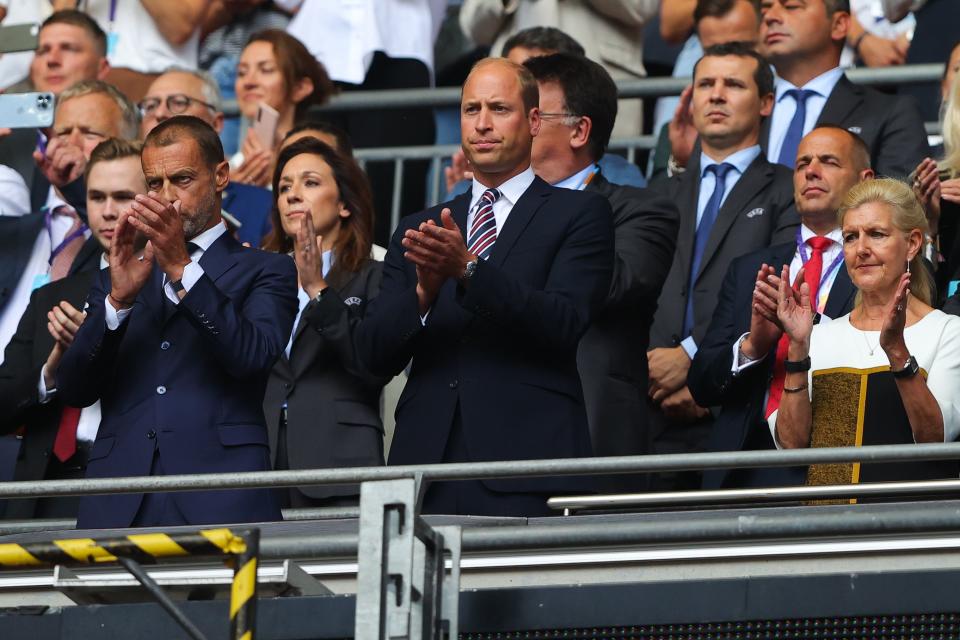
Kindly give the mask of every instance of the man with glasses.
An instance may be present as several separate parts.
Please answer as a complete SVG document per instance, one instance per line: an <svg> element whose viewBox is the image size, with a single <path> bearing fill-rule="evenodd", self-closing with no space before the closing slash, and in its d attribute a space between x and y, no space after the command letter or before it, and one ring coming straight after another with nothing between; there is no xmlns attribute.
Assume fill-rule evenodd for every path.
<svg viewBox="0 0 960 640"><path fill-rule="evenodd" d="M559 53L527 59L524 64L538 81L541 127L532 145L532 165L535 173L553 186L598 193L608 199L613 210L615 244L614 277L604 306L580 342L577 358L594 455L636 455L650 453L646 400L648 382L646 353L654 309L674 254L679 218L677 208L669 199L650 190L609 183L599 162L609 141L617 113L617 86L602 66L579 55ZM612 476L603 483L608 490L629 491L643 489L643 480L633 476Z"/></svg>
<svg viewBox="0 0 960 640"><path fill-rule="evenodd" d="M110 84L97 80L79 82L60 95L45 151L34 151L34 158L39 168L51 183L44 206L37 212L17 218L0 217L0 349L5 347L13 334L34 289L70 274L97 267L100 250L84 223L85 212L80 204L67 204L76 201L76 193L65 198L64 190L83 193L82 180L90 154L99 143L110 137L135 139L139 124L138 114L133 104Z"/></svg>
<svg viewBox="0 0 960 640"><path fill-rule="evenodd" d="M219 90L214 80L203 72L177 68L171 68L155 79L138 105L142 119L140 132L143 139L158 124L176 115L189 115L197 117L208 124L219 134L222 130L224 117L221 108L221 98Z"/></svg>

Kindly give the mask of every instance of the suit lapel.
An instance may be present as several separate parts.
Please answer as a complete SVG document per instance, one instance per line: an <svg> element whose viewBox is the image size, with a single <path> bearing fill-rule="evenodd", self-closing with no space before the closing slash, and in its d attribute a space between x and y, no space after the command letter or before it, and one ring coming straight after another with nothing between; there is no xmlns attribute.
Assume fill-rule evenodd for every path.
<svg viewBox="0 0 960 640"><path fill-rule="evenodd" d="M455 222L461 231L465 244L467 241L468 232L467 223L470 202L472 197L472 190L468 190L466 193L462 194L453 200L450 204L450 210ZM441 222L438 213L438 217L435 221L438 225Z"/></svg>
<svg viewBox="0 0 960 640"><path fill-rule="evenodd" d="M863 101L863 90L849 81L845 75L839 80L828 98L816 124L838 124L847 122L848 117L860 107Z"/></svg>
<svg viewBox="0 0 960 640"><path fill-rule="evenodd" d="M700 181L700 169L698 160L692 160L687 170L678 178L679 182L678 186L680 195L679 200L686 197L686 206L682 210L676 248L677 258L684 274L684 285L689 279L689 273L692 263L692 254L696 228L696 222Z"/></svg>
<svg viewBox="0 0 960 640"><path fill-rule="evenodd" d="M721 207L714 225L710 233L700 264L700 273L696 274L697 278L704 272L712 257L716 253L728 232L742 211L754 196L765 188L772 178L772 169L761 153L751 164L737 182Z"/></svg>
<svg viewBox="0 0 960 640"><path fill-rule="evenodd" d="M215 282L236 265L236 259L233 254L240 246L228 231L217 238L201 257L199 263L206 275Z"/></svg>
<svg viewBox="0 0 960 640"><path fill-rule="evenodd" d="M491 263L501 266L519 237L541 206L546 202L550 192L549 185L536 176L533 182L514 205L505 223L499 233L489 258Z"/></svg>

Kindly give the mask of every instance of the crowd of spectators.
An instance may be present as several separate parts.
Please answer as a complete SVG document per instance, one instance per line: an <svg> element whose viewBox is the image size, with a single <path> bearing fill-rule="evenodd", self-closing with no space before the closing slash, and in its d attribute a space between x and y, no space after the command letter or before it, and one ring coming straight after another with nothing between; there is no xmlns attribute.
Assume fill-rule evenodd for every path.
<svg viewBox="0 0 960 640"><path fill-rule="evenodd" d="M960 238L960 43L936 35L959 11L950 0L179 0L0 0L0 91L0 461L0 479L29 480L546 458L955 441L960 430ZM947 462L727 470L597 478L494 479L429 485L422 501L425 512L525 516L549 514L545 499L555 493L757 487L957 477L960 467ZM79 517L80 527L171 525L279 519L279 508L355 505L357 486L11 500L1 507L7 518ZM460 70L459 150L439 177L425 160L360 164L353 149L439 145L452 113L425 107L335 110L337 94L433 86L441 63ZM692 80L679 96L649 102L619 98L617 84L645 77L644 44L654 39L680 46L672 74ZM936 93L854 84L846 68L944 62L944 75ZM23 125L9 98L32 91L55 96L50 126ZM610 148L611 140L644 134L658 140L652 152L627 158ZM457 56L433 48L443 27L456 29L469 48ZM447 202L427 203L428 182L445 182ZM939 136L928 136L924 118L939 113ZM393 230L390 211L404 214Z"/></svg>

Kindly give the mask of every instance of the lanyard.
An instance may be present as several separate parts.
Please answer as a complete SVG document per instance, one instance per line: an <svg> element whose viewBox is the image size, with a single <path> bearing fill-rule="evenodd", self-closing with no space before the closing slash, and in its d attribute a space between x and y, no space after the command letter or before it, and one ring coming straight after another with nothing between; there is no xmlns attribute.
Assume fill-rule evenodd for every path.
<svg viewBox="0 0 960 640"><path fill-rule="evenodd" d="M592 180L600 170L599 164L595 164L592 170L582 181L575 190L579 191L585 189Z"/></svg>
<svg viewBox="0 0 960 640"><path fill-rule="evenodd" d="M838 267L843 260L843 253L841 250L823 273L818 288L818 292L822 290L824 284ZM807 245L802 239L801 230L799 226L796 233L796 239L797 249L804 267L810 259L805 252Z"/></svg>
<svg viewBox="0 0 960 640"><path fill-rule="evenodd" d="M44 221L52 249L48 262L51 266L56 257L64 250L69 243L78 238L83 236L87 230L87 226L83 224L77 229L70 233L53 249L52 215L53 216L52 210L46 207Z"/></svg>

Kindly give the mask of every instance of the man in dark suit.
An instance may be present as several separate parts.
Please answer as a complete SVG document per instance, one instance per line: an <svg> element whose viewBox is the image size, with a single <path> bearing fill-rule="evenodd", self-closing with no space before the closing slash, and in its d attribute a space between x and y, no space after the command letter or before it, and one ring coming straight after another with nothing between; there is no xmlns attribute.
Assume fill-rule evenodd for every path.
<svg viewBox="0 0 960 640"><path fill-rule="evenodd" d="M646 352L653 312L674 253L679 215L673 202L653 190L615 185L607 181L598 163L607 146L617 111L617 89L611 77L600 65L581 56L558 54L530 58L524 63L538 81L541 128L533 142L532 162L535 173L553 186L598 193L609 200L613 209L615 248L614 274L606 302L579 344L578 362L594 455L625 455L650 453L650 442L647 421L646 392L648 386ZM636 477L612 475L604 485L612 489L632 490L643 487Z"/></svg>
<svg viewBox="0 0 960 640"><path fill-rule="evenodd" d="M847 38L850 19L850 0L766 0L763 4L763 17L760 36L760 51L774 66L777 76L775 104L772 115L764 124L760 139L769 160L792 167L800 139L818 124L838 124L859 136L869 145L872 166L878 175L904 178L930 153L920 111L912 98L887 94L851 83L839 66L841 53ZM856 50L863 36L850 43Z"/></svg>
<svg viewBox="0 0 960 640"><path fill-rule="evenodd" d="M816 128L801 141L794 178L795 202L802 221L798 236L788 242L755 251L734 260L727 272L712 322L695 357L687 379L694 399L703 406L720 406L720 414L714 422L709 443L710 451L775 449L765 417L774 411L782 394L785 345L778 356L778 347L783 331L774 320L779 276L784 265L790 265L790 278L795 281L802 266L815 296L818 314L830 320L851 312L856 294L844 264L841 234L835 213L848 190L859 181L873 177L868 147L862 140L842 127L825 126ZM790 468L706 470L703 482L705 488L761 487L804 483L806 469ZM769 281L764 289L756 284L759 278Z"/></svg>
<svg viewBox="0 0 960 640"><path fill-rule="evenodd" d="M102 272L88 296L88 315L60 366L56 382L65 403L83 408L101 399L102 422L89 456L87 478L190 473L269 470L267 435L261 403L268 373L288 338L297 308L295 267L290 257L244 248L227 232L220 215L221 195L228 181L228 168L219 139L211 126L192 116L177 116L155 127L145 140L141 160L149 193L137 196L129 211L120 217L111 246L109 272ZM275 520L281 516L274 495L268 490L96 496L81 499L78 527L119 527ZM138 233L147 241L141 253L134 248Z"/></svg>
<svg viewBox="0 0 960 640"><path fill-rule="evenodd" d="M60 361L83 320L82 308L98 270L87 268L35 290L13 338L7 347L0 371L0 432L7 433L22 429L22 441L13 479L20 481L82 478L86 468L86 459L99 425L100 408L98 403L81 411L65 407L58 397L54 382ZM92 154L87 167L88 219L92 237L83 247L93 265L106 268L105 251L109 250L112 234L122 208L130 205L135 194L146 191L140 160L140 144L112 138L99 145ZM8 503L4 513L6 518L76 518L78 498L19 499Z"/></svg>
<svg viewBox="0 0 960 640"><path fill-rule="evenodd" d="M402 464L588 456L591 449L576 359L577 344L608 294L613 260L612 214L609 203L599 195L553 188L533 174L530 164L531 143L540 128L537 83L528 70L505 59L485 59L476 64L463 87L461 110L462 147L475 172L472 191L449 202L403 220L392 241L385 260L381 290L360 327L358 349L374 374L393 375L413 359L410 377L397 407L397 423L389 463ZM544 498L555 492L584 489L583 479L510 479L443 483L429 487L422 507L428 512L526 516L548 513Z"/></svg>
<svg viewBox="0 0 960 640"><path fill-rule="evenodd" d="M687 371L713 314L720 284L731 259L748 252L792 237L799 222L794 208L790 170L768 162L761 152L758 141L761 118L772 109L772 75L766 63L744 43L728 43L709 48L693 70L692 116L701 140L701 152L683 173L670 179L663 187L678 207L681 218L675 255L662 291L652 327L648 356L650 382L649 395L654 407L651 419L657 453L696 451L703 448L709 428L708 411L694 402L686 383ZM699 478L687 477L658 484L664 487L675 481L699 484Z"/></svg>

